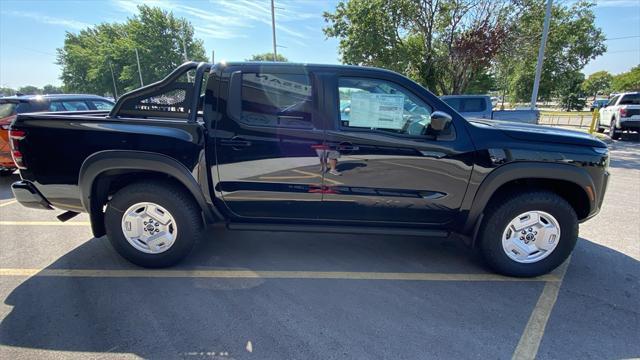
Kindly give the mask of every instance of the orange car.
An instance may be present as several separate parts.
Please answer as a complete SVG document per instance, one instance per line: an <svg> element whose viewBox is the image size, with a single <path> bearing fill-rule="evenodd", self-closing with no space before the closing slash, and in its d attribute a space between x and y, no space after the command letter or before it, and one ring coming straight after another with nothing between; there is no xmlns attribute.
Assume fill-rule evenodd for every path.
<svg viewBox="0 0 640 360"><path fill-rule="evenodd" d="M110 111L114 104L113 101L103 97L92 95L55 94L57 95L25 95L6 97L0 97L0 176L6 176L12 174L17 168L12 159L10 144L8 137L8 131L11 123L15 118L17 114L31 112L81 111Z"/></svg>

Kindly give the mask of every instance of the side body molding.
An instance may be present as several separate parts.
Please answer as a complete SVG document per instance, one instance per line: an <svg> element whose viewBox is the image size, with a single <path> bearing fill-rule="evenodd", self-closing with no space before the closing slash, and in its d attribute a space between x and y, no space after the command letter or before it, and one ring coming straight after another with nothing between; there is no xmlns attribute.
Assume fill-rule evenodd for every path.
<svg viewBox="0 0 640 360"><path fill-rule="evenodd" d="M185 166L169 156L157 153L140 151L106 150L92 154L84 161L80 169L78 182L81 196L81 201L84 208L90 215L92 227L95 237L104 235L103 213L98 201L92 201L94 187L96 180L102 173L113 170L150 171L165 174L170 176L186 187L202 209L206 222L214 222L218 215L205 198L200 186L192 174Z"/></svg>
<svg viewBox="0 0 640 360"><path fill-rule="evenodd" d="M516 162L503 165L492 171L485 177L475 192L469 191L465 202L469 201L471 205L463 231L464 234L470 234L477 230L477 225L489 201L496 191L503 185L511 181L522 179L544 179L561 180L575 183L584 191L588 198L590 207L589 213L595 209L596 205L596 201L592 196L588 196L590 191L593 195L594 185L593 180L585 170L577 166L569 164L529 162Z"/></svg>

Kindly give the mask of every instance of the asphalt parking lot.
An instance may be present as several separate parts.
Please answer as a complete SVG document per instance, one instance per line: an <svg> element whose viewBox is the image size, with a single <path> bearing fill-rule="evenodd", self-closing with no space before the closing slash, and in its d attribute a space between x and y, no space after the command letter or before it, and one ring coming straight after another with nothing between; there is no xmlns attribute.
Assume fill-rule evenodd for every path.
<svg viewBox="0 0 640 360"><path fill-rule="evenodd" d="M488 272L474 253L458 243L429 238L322 234L231 232L211 227L208 240L200 244L186 262L167 270L144 270L121 259L112 249L106 238L92 238L85 214L65 223L58 223L53 212L26 209L14 202L8 185L18 177L0 178L0 359L55 358L78 358L303 359L535 358L544 359L577 358L618 359L640 357L640 142L636 139L612 143L611 179L602 214L581 226L580 239L571 259L551 275L529 280L501 277Z"/></svg>

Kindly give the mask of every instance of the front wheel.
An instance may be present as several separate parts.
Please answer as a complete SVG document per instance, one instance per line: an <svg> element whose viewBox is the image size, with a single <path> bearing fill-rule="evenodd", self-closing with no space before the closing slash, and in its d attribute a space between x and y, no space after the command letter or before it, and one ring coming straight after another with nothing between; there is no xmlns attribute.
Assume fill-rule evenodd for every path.
<svg viewBox="0 0 640 360"><path fill-rule="evenodd" d="M487 217L481 228L479 242L481 252L488 265L497 272L508 276L527 277L543 275L554 269L567 259L576 244L578 233L578 221L574 210L566 200L554 193L543 191L535 191L515 195L489 208L486 213Z"/></svg>
<svg viewBox="0 0 640 360"><path fill-rule="evenodd" d="M200 210L188 193L181 188L172 184L159 182L152 182L144 183L140 182L127 186L116 193L108 204L105 215L105 221L107 236L118 253L131 262L140 266L153 268L170 266L180 261L189 254L203 230L203 226Z"/></svg>

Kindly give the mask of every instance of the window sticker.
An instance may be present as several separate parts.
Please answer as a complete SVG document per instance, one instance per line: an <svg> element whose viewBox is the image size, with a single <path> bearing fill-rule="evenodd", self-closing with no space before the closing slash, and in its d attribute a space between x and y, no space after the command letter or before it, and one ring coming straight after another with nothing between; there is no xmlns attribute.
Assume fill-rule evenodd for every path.
<svg viewBox="0 0 640 360"><path fill-rule="evenodd" d="M349 126L370 128L391 129L399 130L403 128L405 122L403 116L404 95L400 94L378 94L362 92L354 92L351 96L351 105L349 122Z"/></svg>

